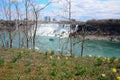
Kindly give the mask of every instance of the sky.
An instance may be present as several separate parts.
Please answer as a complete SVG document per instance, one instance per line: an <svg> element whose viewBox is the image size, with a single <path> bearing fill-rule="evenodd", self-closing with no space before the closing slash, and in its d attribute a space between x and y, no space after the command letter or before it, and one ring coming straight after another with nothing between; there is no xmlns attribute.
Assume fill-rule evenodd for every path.
<svg viewBox="0 0 120 80"><path fill-rule="evenodd" d="M71 14L72 19L81 20L79 21L84 21L92 19L120 19L120 0L71 0L71 12L72 16ZM38 8L42 7L40 5L44 6L45 5L49 2L51 1L53 3L51 4L46 8L44 10L40 11L40 16L51 16L52 18L61 19L67 19L68 17L68 2L67 4L66 0L33 0L37 6L39 6ZM25 11L22 11L22 8L24 10L24 8L22 4L23 0L14 0L12 1L17 1L21 4L19 6L21 10L21 12L23 12ZM13 10L14 12L14 7ZM0 14L2 14L1 12ZM0 0L1 1L3 0Z"/></svg>
<svg viewBox="0 0 120 80"><path fill-rule="evenodd" d="M72 2L72 18L79 19L77 20L82 20L97 19L120 19L120 0L71 0ZM65 7L66 3L65 4L65 0L61 0L61 3L59 4L53 4L56 6L61 6ZM56 12L56 13L59 12L57 9ZM64 13L60 11L62 13L60 14ZM57 0L53 0L55 1Z"/></svg>

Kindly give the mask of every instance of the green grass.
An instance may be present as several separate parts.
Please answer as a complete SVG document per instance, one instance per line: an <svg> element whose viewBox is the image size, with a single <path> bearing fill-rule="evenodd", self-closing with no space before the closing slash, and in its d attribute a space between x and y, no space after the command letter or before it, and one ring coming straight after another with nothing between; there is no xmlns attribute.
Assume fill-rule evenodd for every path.
<svg viewBox="0 0 120 80"><path fill-rule="evenodd" d="M109 58L99 57L101 58L95 57L78 57L69 57L68 55L66 60L66 56L61 55L49 54L44 53L37 51L28 50L22 49L16 49L0 48L0 80L116 80L118 75L119 77L120 75L120 59L114 58ZM112 68L116 68L117 70L116 74L115 72L114 74L111 70ZM52 58L49 57L52 56ZM59 60L58 58L59 55Z"/></svg>
<svg viewBox="0 0 120 80"><path fill-rule="evenodd" d="M0 57L0 65L4 64L4 59Z"/></svg>

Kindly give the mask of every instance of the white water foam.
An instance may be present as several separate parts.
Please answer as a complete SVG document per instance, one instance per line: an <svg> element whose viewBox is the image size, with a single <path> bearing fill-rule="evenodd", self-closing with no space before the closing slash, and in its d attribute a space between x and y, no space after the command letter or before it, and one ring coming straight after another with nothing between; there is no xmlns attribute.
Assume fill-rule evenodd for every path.
<svg viewBox="0 0 120 80"><path fill-rule="evenodd" d="M41 25L37 25L39 26L37 30L36 35L45 36L51 36L65 38L63 37L68 37L69 35L70 28L68 27L64 27L57 24L39 24Z"/></svg>

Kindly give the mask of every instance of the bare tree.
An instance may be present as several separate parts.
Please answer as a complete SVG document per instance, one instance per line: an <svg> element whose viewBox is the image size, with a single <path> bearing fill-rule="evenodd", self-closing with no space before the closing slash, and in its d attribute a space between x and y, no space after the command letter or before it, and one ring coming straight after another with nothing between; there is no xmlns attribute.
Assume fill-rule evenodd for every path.
<svg viewBox="0 0 120 80"><path fill-rule="evenodd" d="M33 49L35 49L35 45L36 41L35 43L36 37L36 33L38 25L39 12L41 11L51 4L51 2L48 2L46 5L39 9L37 9L35 4L31 3L31 7L32 6L35 17L35 26L33 34Z"/></svg>
<svg viewBox="0 0 120 80"><path fill-rule="evenodd" d="M19 43L18 44L20 49L21 47L21 36L20 32L21 32L19 25L20 15L19 2L18 1L14 1L13 3L15 7L16 11L16 16L17 14L16 19L16 30L18 33L19 39Z"/></svg>
<svg viewBox="0 0 120 80"><path fill-rule="evenodd" d="M3 14L4 17L2 17L6 20L11 21L11 11L12 13L11 9L11 5L12 5L10 0L6 1L7 0L2 0L1 3L2 10ZM12 36L12 26L13 25L9 24L9 22L5 24L3 26L7 27L5 28L5 30L6 32L5 32L5 36L4 36L6 47L9 45L10 48L12 48L12 41L13 43ZM7 31L8 31L9 37L9 41L8 42L6 35L7 37L6 33ZM8 27L10 28L7 30L6 28ZM7 39L5 39L5 38L6 38Z"/></svg>
<svg viewBox="0 0 120 80"><path fill-rule="evenodd" d="M71 0L66 0L68 3L68 13L69 17L70 29L70 34L72 31L72 25L70 21L71 21L71 12L72 14L71 9L71 4L72 4ZM71 37L70 39L70 49L71 57L73 54L73 42Z"/></svg>
<svg viewBox="0 0 120 80"><path fill-rule="evenodd" d="M60 10L62 11L62 14L59 14L58 12L58 16L67 20L69 24L70 29L69 34L72 32L72 12L73 14L72 9L72 5L73 1L71 0L60 0L59 2L61 5L63 1L64 3L64 5L62 6L60 6ZM70 47L69 45L70 51L69 52L71 55L72 57L73 53L73 41L72 37L68 37L68 41L67 44L70 43Z"/></svg>
<svg viewBox="0 0 120 80"><path fill-rule="evenodd" d="M82 37L81 50L81 56L83 56L84 45L85 37L85 32L86 34L85 29L85 25L83 25L82 30L82 34L81 32Z"/></svg>
<svg viewBox="0 0 120 80"><path fill-rule="evenodd" d="M25 10L26 20L25 18L26 24L25 29L26 41L26 48L30 47L29 46L29 42L28 33L28 13L29 3L28 5L29 1L30 0L25 0Z"/></svg>
<svg viewBox="0 0 120 80"><path fill-rule="evenodd" d="M10 27L9 31L9 35L10 45L9 45L11 49L12 47L12 41L13 43L12 36L12 26L10 24L9 29ZM8 7L9 13L9 19L11 22L11 6L12 4L10 0L9 1L9 9Z"/></svg>
<svg viewBox="0 0 120 80"><path fill-rule="evenodd" d="M82 29L81 34L77 33L73 30L73 27L77 27L75 26L79 24L78 22L77 24L75 23L74 22L72 19L73 12L72 7L73 5L74 7L73 3L74 5L74 1L72 0L60 0L59 2L63 3L64 5L65 6L60 6L61 11L62 9L62 14L61 14L57 15L63 18L68 20L70 27L69 25L70 28L68 41L70 44L69 48L70 48L69 54L70 53L72 56L73 54L73 52L77 42L77 44L80 43L81 43L81 53L80 53L82 57L83 53L84 47L84 44L86 33L85 29L86 25L82 26ZM77 34L81 35L80 40L81 41L74 42L74 38L76 34L77 36ZM71 37L71 34L75 34L73 35ZM64 12L65 14L64 16L63 14ZM79 37L80 36L76 37L79 38Z"/></svg>

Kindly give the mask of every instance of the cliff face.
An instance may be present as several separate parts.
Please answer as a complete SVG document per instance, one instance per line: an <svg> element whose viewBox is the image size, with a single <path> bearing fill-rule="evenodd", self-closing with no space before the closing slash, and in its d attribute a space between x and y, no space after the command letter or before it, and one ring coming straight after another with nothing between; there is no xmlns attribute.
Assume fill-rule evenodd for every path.
<svg viewBox="0 0 120 80"><path fill-rule="evenodd" d="M105 40L116 41L120 41L120 19L111 19L107 20L91 20L87 21L84 25L80 25L78 26L77 35L79 36L83 36L82 29L84 29L85 33L85 35L86 39L90 39L101 40Z"/></svg>
<svg viewBox="0 0 120 80"><path fill-rule="evenodd" d="M11 21L8 21L0 20L0 31L5 30L10 31L14 31L15 29L15 22Z"/></svg>
<svg viewBox="0 0 120 80"><path fill-rule="evenodd" d="M26 21L25 20L21 20L20 22L20 19L18 23L16 20L10 20L12 21L8 20L0 20L0 31L5 31L3 30L11 31L15 31L16 29L16 27L18 27L23 30L26 30L24 29L26 25ZM31 26L34 25L34 21L27 21L27 26L28 28L26 29L30 29Z"/></svg>
<svg viewBox="0 0 120 80"><path fill-rule="evenodd" d="M120 20L118 19L111 19L109 20L91 20L86 22L86 24L88 24L92 26L93 27L95 27L94 31L95 29L99 32L101 32L100 35L104 34L105 35L120 35Z"/></svg>
<svg viewBox="0 0 120 80"><path fill-rule="evenodd" d="M85 31L90 35L96 35L94 34L101 35L120 35L120 20L118 19L111 19L109 20L90 20L85 23L85 25L79 25L78 28L77 32L81 32L82 31L82 27L84 27Z"/></svg>

